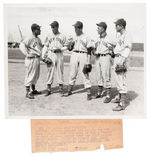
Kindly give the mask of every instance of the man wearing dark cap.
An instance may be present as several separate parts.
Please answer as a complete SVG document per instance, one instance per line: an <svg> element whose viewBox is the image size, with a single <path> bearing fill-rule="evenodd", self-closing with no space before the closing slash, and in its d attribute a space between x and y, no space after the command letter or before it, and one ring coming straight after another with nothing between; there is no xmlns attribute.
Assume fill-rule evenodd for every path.
<svg viewBox="0 0 150 157"><path fill-rule="evenodd" d="M104 103L109 103L111 100L110 92L111 86L111 62L112 48L111 44L112 42L106 32L107 28L107 24L105 22L101 22L95 25L97 25L97 31L99 36L96 42L95 43L95 50L94 54L95 56L96 74L98 85L98 91L95 97L95 98L99 98L103 97L105 92L106 92L106 97L104 101Z"/></svg>
<svg viewBox="0 0 150 157"><path fill-rule="evenodd" d="M118 103L117 107L113 108L113 111L120 111L125 109L126 105L126 95L127 91L126 78L126 71L123 71L119 73L115 70L117 66L126 67L127 69L127 60L131 51L132 45L131 37L129 33L126 30L126 21L123 19L118 19L115 23L117 35L116 36L116 42L114 50L115 56L113 69L117 86L119 93L112 101L113 102Z"/></svg>
<svg viewBox="0 0 150 157"><path fill-rule="evenodd" d="M70 74L69 79L68 96L72 94L73 85L75 84L78 71L79 67L80 69L83 80L84 86L86 88L87 92L87 100L91 100L91 84L89 76L89 73L85 74L83 71L83 67L86 65L91 65L90 61L91 55L91 51L94 46L94 42L87 36L83 33L83 23L81 21L77 21L73 26L74 26L76 36L75 34L75 37L73 39L74 46L72 47L72 51L70 63Z"/></svg>
<svg viewBox="0 0 150 157"><path fill-rule="evenodd" d="M59 23L57 21L53 21L50 25L51 27L52 33L47 36L45 41L43 50L42 51L42 57L43 59L47 56L51 59L52 63L53 64L47 64L47 83L46 81L47 86L46 95L44 96L47 96L51 94L51 86L53 82L54 74L54 73L56 69L57 77L57 82L59 85L59 91L61 96L63 96L63 86L64 82L63 73L64 66L63 55L63 51L65 51L67 49L66 44L66 37L62 34L59 31Z"/></svg>
<svg viewBox="0 0 150 157"><path fill-rule="evenodd" d="M36 90L35 91L35 86L39 77L40 73L40 59L42 48L42 43L40 38L38 37L40 34L41 33L40 26L36 24L32 24L31 28L32 34L30 37L28 37L21 42L20 45L20 49L25 56L25 65L26 71L25 82L24 84L26 88L26 97L30 99L34 99L34 95L37 94L38 94L42 93ZM31 87L31 91L30 93L30 89Z"/></svg>

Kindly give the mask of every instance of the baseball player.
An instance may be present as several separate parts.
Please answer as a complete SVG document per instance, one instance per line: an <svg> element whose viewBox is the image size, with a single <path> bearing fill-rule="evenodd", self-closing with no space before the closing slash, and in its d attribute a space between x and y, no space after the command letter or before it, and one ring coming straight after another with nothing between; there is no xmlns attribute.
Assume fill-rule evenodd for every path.
<svg viewBox="0 0 150 157"><path fill-rule="evenodd" d="M42 57L44 60L45 56L47 56L51 59L52 63L53 64L47 64L47 80L46 85L47 83L47 88L45 96L49 96L51 93L51 86L53 82L54 74L54 73L56 69L57 77L57 82L59 85L59 91L61 96L63 96L63 86L64 82L63 75L64 66L63 55L63 51L64 51L68 48L65 46L67 41L65 36L59 32L59 23L57 21L53 21L50 25L52 30L52 34L51 34L47 36L45 41L44 46L42 53Z"/></svg>
<svg viewBox="0 0 150 157"><path fill-rule="evenodd" d="M126 21L123 19L118 19L115 23L117 35L116 36L116 42L114 50L115 55L114 62L114 67L113 67L115 78L117 85L117 89L118 87L119 94L116 98L111 101L119 104L118 105L118 106L114 108L113 107L113 111L120 111L125 109L126 105L126 95L127 91L126 78L126 70L124 70L124 66L126 69L127 67L127 60L131 51L132 45L131 38L130 34L126 31ZM123 68L122 72L120 72L121 67L123 67ZM117 67L119 67L119 70L117 70Z"/></svg>
<svg viewBox="0 0 150 157"><path fill-rule="evenodd" d="M83 71L84 66L87 65L90 67L91 63L90 65L91 51L93 46L94 48L94 43L89 37L84 34L82 30L83 30L83 23L79 21L78 21L72 26L74 26L76 35L73 39L72 53L71 55L70 66L70 70L69 83L67 96L71 95L72 93L73 85L75 84L78 71L78 69L79 67L82 75L82 76L84 84L85 89L86 87L87 93L87 100L91 100L91 82L89 78L89 73L85 74Z"/></svg>
<svg viewBox="0 0 150 157"><path fill-rule="evenodd" d="M99 35L99 36L95 44L95 47L96 51L94 53L95 57L96 73L98 85L98 91L95 97L95 98L99 98L103 96L105 91L104 88L106 89L106 97L104 101L104 103L109 103L111 100L110 92L111 88L111 62L112 50L112 46L110 45L112 42L110 38L109 37L106 32L107 26L108 25L104 22L101 22L95 25L97 25L97 31Z"/></svg>
<svg viewBox="0 0 150 157"><path fill-rule="evenodd" d="M35 89L35 86L39 77L40 71L40 58L42 47L42 43L39 37L38 37L40 34L41 33L40 26L36 24L32 24L31 29L32 31L32 35L29 37L23 40L20 44L20 49L25 56L25 65L26 71L25 82L24 84L26 88L26 97L30 99L34 99L34 94L38 94L42 93L38 91ZM30 90L31 87L31 92Z"/></svg>

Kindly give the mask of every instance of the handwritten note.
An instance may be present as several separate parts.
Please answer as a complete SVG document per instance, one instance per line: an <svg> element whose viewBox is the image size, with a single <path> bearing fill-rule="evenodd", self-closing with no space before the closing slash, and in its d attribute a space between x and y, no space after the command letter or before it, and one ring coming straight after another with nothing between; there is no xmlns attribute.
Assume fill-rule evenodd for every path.
<svg viewBox="0 0 150 157"><path fill-rule="evenodd" d="M31 120L31 125L32 147L32 151L33 153L38 152L54 152L75 151L81 151L94 150L99 149L101 144L105 145L104 146L104 149L108 149L119 148L123 147L122 121L123 120L115 119L68 119L62 120L64 119L56 120L49 120L45 119L47 120Z"/></svg>

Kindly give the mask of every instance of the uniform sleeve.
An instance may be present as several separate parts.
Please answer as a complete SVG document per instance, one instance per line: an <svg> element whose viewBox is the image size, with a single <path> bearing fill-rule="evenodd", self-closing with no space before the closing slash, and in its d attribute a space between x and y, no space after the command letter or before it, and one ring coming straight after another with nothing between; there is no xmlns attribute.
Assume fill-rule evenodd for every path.
<svg viewBox="0 0 150 157"><path fill-rule="evenodd" d="M127 47L131 49L132 47L132 42L131 35L129 34L127 34L125 38L124 44L126 48Z"/></svg>
<svg viewBox="0 0 150 157"><path fill-rule="evenodd" d="M40 38L38 38L39 40L39 44L42 49L43 45L42 42Z"/></svg>
<svg viewBox="0 0 150 157"><path fill-rule="evenodd" d="M19 48L24 55L26 56L28 52L27 47L26 49L25 43L21 42L19 46Z"/></svg>
<svg viewBox="0 0 150 157"><path fill-rule="evenodd" d="M48 47L49 43L49 39L48 36L47 36L44 43L44 46Z"/></svg>
<svg viewBox="0 0 150 157"><path fill-rule="evenodd" d="M132 40L130 34L127 34L124 41L124 49L121 54L123 57L127 58L129 55L131 51L132 47Z"/></svg>

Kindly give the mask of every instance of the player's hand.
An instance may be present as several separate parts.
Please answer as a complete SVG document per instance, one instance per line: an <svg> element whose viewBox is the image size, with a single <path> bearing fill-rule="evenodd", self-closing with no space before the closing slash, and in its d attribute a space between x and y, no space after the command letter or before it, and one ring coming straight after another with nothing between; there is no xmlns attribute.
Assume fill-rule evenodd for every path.
<svg viewBox="0 0 150 157"><path fill-rule="evenodd" d="M25 55L30 58L30 57L34 57L36 55L30 54Z"/></svg>

